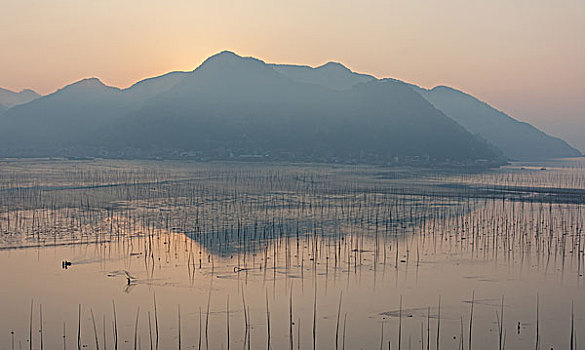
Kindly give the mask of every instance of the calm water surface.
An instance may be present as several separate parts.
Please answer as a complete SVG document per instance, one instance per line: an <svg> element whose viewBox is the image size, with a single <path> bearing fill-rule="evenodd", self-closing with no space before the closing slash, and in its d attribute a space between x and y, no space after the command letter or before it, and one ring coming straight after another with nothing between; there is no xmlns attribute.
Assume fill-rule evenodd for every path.
<svg viewBox="0 0 585 350"><path fill-rule="evenodd" d="M78 339L83 348L116 348L123 349L234 348L313 349L438 349L494 349L570 349L571 338L577 349L585 342L585 288L583 284L585 161L564 160L540 164L517 164L493 171L461 174L424 170L339 166L97 161L6 161L1 165L0 264L0 349L26 348L45 349L78 348Z"/></svg>

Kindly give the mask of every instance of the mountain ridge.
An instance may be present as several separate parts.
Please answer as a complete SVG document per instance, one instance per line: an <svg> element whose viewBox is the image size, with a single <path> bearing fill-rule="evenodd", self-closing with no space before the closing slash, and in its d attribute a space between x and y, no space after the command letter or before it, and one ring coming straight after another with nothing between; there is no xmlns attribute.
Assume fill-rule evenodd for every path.
<svg viewBox="0 0 585 350"><path fill-rule="evenodd" d="M7 109L12 107L16 105L23 104L30 102L40 97L41 96L31 89L24 89L18 92L6 89L0 87L0 105L4 106Z"/></svg>
<svg viewBox="0 0 585 350"><path fill-rule="evenodd" d="M512 160L532 160L582 156L581 152L571 146L565 141L559 138L551 136L533 126L529 123L518 120L475 97L462 91L447 86L441 85L430 89L424 89L417 86L413 87L432 104L456 121L472 133L479 135L498 147Z"/></svg>
<svg viewBox="0 0 585 350"><path fill-rule="evenodd" d="M268 63L255 57L242 57L231 51L222 51L208 58L192 71L176 71L142 80L125 89L107 86L97 78L82 79L37 100L5 111L0 119L0 131L5 137L3 153L18 152L20 139L29 140L29 149L45 147L56 154L66 152L116 156L130 155L145 157L184 154L224 158L250 153L298 155L306 160L312 157L327 161L338 161L345 157L338 150L342 149L351 154L348 158L390 163L401 157L416 157L411 159L476 161L483 158L489 162L502 163L501 153L474 136L472 131L431 102L420 87L390 78L378 79L370 75L353 72L341 63L331 61L316 67ZM287 128L300 134L299 140L307 145L296 145ZM435 125L442 134L435 135L427 125ZM459 143L458 147L447 146Z"/></svg>
<svg viewBox="0 0 585 350"><path fill-rule="evenodd" d="M411 87L446 115L460 124L472 133L479 136L500 149L512 160L533 160L566 157L582 156L582 153L560 138L549 135L526 122L520 121L503 112L498 110L485 102L460 90L444 85L438 85L430 89L425 89L413 84L392 78L381 78L405 84ZM441 93L445 91L464 95L473 99L476 108L486 108L490 110L485 119L486 124L493 123L496 118L505 119L510 123L506 125L499 125L502 130L488 130L477 125L466 123L465 116L441 101L433 97L433 93ZM346 71L351 72L351 76L345 77L344 83L337 87L349 88L361 82L355 80L358 76L373 79L378 79L372 76L355 73L348 68L340 64ZM302 66L307 69L303 80L323 84L318 76L307 73L314 73L319 67L312 68L308 66ZM513 129L506 135L500 134L507 129ZM518 137L518 142L513 141ZM291 74L291 78L296 78ZM470 113L471 117L475 113Z"/></svg>
<svg viewBox="0 0 585 350"><path fill-rule="evenodd" d="M139 125L145 128L137 134L146 134L151 145L159 142L158 148L168 147L168 140L173 134L175 143L186 149L195 149L211 152L244 153L263 154L279 152L292 153L301 158L312 152L312 156L322 159L337 159L343 156L338 150L362 152L370 157L384 152L380 144L393 145L387 149L400 150L398 154L415 156L420 149L437 157L449 158L444 154L438 154L439 144L432 148L420 143L411 150L388 138L378 137L379 144L372 143L362 136L356 136L352 139L351 131L365 127L369 133L376 133L376 125L366 125L367 121L375 117L380 126L389 120L396 124L405 121L387 114L382 120L378 116L384 113L378 109L362 114L356 105L363 110L369 106L365 101L373 100L378 105L386 105L390 99L385 96L372 94L383 88L403 96L403 102L410 98L411 106L425 106L425 113L435 114L425 123L420 123L419 129L428 124L438 123L439 128L452 130L454 138L467 139L479 153L484 152L488 159L492 154L484 146L480 145L457 124L437 111L421 97L409 89L390 82L376 81L376 85L345 91L331 90L316 84L294 81L261 60L245 58L239 59L231 53L223 53L209 59L171 89L148 101L143 108L135 113L134 119L127 127ZM143 148L150 145L140 144L140 140L130 140L133 148ZM417 132L406 122L402 127L414 136ZM304 141L298 145L289 135L296 135ZM399 108L399 99L395 99L391 108ZM462 151L453 152L453 158L461 157ZM387 129L397 140L401 136ZM385 154L386 160L393 158L394 154ZM169 136L161 139L155 136L162 134ZM403 108L402 114L408 112L410 108ZM428 144L438 141L427 139ZM150 129L150 125L156 125L157 129ZM348 148L346 144L352 144L354 148Z"/></svg>

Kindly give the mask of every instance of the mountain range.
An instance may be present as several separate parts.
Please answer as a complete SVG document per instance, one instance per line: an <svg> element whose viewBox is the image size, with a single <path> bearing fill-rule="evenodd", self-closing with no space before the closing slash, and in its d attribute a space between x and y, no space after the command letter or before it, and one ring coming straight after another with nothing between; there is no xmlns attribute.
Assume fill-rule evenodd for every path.
<svg viewBox="0 0 585 350"><path fill-rule="evenodd" d="M353 72L341 64L333 62L317 67L269 64L255 58L238 56L232 52L224 51L209 58L192 72L174 72L141 81L126 89L110 88L96 78L85 79L27 103L4 105L10 108L0 113L0 156L90 156L136 158L257 159L337 162L398 163L502 164L508 159L518 160L576 156L581 154L562 140L549 136L528 124L516 120L463 92L444 87L428 90L393 79L378 79L372 76Z"/></svg>
<svg viewBox="0 0 585 350"><path fill-rule="evenodd" d="M30 102L40 97L41 96L32 90L28 89L23 90L19 92L15 92L7 89L0 88L0 113L3 111L8 109L13 106Z"/></svg>
<svg viewBox="0 0 585 350"><path fill-rule="evenodd" d="M561 139L546 134L528 123L519 121L466 93L446 86L438 86L432 89L425 89L413 84L409 84L412 88L435 107L473 134L487 141L502 151L506 157L512 160L535 160L555 158L581 156L580 152ZM304 66L282 65L272 65L279 71L293 79L319 84L334 89L345 89L360 83L376 80L373 76L353 72L339 63L330 63L316 68Z"/></svg>

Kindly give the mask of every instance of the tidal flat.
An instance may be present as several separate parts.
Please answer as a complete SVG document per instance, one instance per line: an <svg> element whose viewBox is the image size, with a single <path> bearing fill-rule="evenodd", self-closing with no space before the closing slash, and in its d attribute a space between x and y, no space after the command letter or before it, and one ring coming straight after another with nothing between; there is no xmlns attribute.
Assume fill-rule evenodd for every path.
<svg viewBox="0 0 585 350"><path fill-rule="evenodd" d="M585 158L535 163L515 163L498 169L477 171L346 165L281 163L26 159L0 159L0 349L232 349L578 349L585 340L585 289L583 277L585 240Z"/></svg>

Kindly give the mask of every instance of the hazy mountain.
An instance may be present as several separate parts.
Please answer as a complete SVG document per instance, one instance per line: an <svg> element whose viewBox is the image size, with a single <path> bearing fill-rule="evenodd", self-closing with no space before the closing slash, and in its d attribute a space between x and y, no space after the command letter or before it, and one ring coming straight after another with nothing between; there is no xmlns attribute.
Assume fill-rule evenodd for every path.
<svg viewBox="0 0 585 350"><path fill-rule="evenodd" d="M9 108L1 104L0 105L0 114L1 114Z"/></svg>
<svg viewBox="0 0 585 350"><path fill-rule="evenodd" d="M52 94L40 98L26 104L15 106L7 111L1 116L0 125L3 146L9 149L24 149L40 155L53 154L64 147L83 148L91 141L95 134L100 132L107 125L112 123L131 109L132 103L123 97L119 89L106 86L97 78L82 80L67 86Z"/></svg>
<svg viewBox="0 0 585 350"><path fill-rule="evenodd" d="M533 160L564 157L572 157L581 155L581 153L561 139L546 134L528 123L519 121L481 101L461 91L442 86L429 90L410 85L421 95L438 109L464 127L473 134L478 135L504 152L507 157L516 160ZM294 80L313 83L337 89L349 89L357 84L374 80L372 76L356 73L337 63L329 63L323 66L312 68L307 66L273 65L276 69Z"/></svg>
<svg viewBox="0 0 585 350"><path fill-rule="evenodd" d="M23 90L19 92L15 92L7 89L0 88L0 105L3 105L6 109L16 105L27 103L32 101L40 97L37 93L32 90L28 89Z"/></svg>
<svg viewBox="0 0 585 350"><path fill-rule="evenodd" d="M134 99L134 103L141 103L159 94L168 90L191 73L192 72L171 72L160 76L145 79L136 83L130 87L121 91L128 97Z"/></svg>
<svg viewBox="0 0 585 350"><path fill-rule="evenodd" d="M531 160L580 156L580 152L566 143L562 139L550 136L527 123L519 121L466 93L444 86L439 86L430 90L415 88L423 96L436 107L474 134L477 134L503 151L505 155L514 160Z"/></svg>
<svg viewBox="0 0 585 350"><path fill-rule="evenodd" d="M119 157L189 157L219 159L243 157L319 161L355 161L385 163L397 161L420 162L444 161L473 162L482 158L493 164L502 161L501 153L474 136L431 104L408 85L392 79L377 80L370 76L355 73L337 63L329 63L316 68L286 65L270 65L258 59L241 57L231 52L223 52L209 58L193 72L174 72L141 81L126 90L108 87L96 78L81 80L52 94L10 109L0 116L0 144L4 155L95 155Z"/></svg>
<svg viewBox="0 0 585 350"><path fill-rule="evenodd" d="M170 89L149 100L137 111L111 132L112 138L108 143L118 148L147 149L150 153L162 150L177 150L221 157L253 155L310 160L354 160L381 162L393 161L395 157L409 156L442 160L449 159L463 161L482 159L496 160L498 156L494 150L478 140L431 105L407 85L388 80L373 81L359 84L350 89L338 90L310 83L293 80L259 59L241 57L229 52L223 52L210 58Z"/></svg>
<svg viewBox="0 0 585 350"><path fill-rule="evenodd" d="M336 62L329 62L321 66L314 68L307 66L270 64L277 71L296 81L318 84L332 89L341 90L348 89L359 83L368 82L376 79L372 76L353 72L349 69L341 64Z"/></svg>
<svg viewBox="0 0 585 350"><path fill-rule="evenodd" d="M555 120L542 120L538 121L538 125L553 133L569 143L583 153L585 152L585 139L583 136L583 132L585 129L585 116L579 118L563 119L562 123Z"/></svg>

